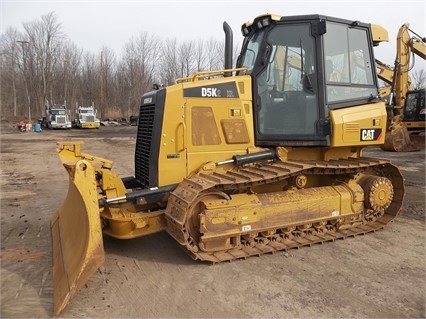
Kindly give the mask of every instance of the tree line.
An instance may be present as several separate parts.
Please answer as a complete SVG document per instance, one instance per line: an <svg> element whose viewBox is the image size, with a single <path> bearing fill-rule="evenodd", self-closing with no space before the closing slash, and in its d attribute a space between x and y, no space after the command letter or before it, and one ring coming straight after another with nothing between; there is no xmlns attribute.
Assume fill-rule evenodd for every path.
<svg viewBox="0 0 426 319"><path fill-rule="evenodd" d="M19 32L16 28L8 27L0 37L0 62L1 72L0 85L1 119L32 117L33 120L44 116L45 106L51 104L65 104L73 111L77 105L95 105L101 118L120 118L138 114L142 94L152 89L153 83L168 85L173 84L176 78L192 76L193 72L223 69L224 61L224 42L212 38L179 42L175 39L162 39L141 31L137 36L130 39L125 44L119 57L105 45L98 54L85 51L74 44L62 31L62 26L53 11L32 22L23 23L24 32Z"/></svg>
<svg viewBox="0 0 426 319"><path fill-rule="evenodd" d="M131 115L137 115L142 94L151 90L153 83L168 85L173 84L176 78L191 76L194 72L224 69L224 42L212 38L179 42L175 39L162 39L141 31L137 36L130 39L125 44L119 57L105 45L98 54L85 51L73 43L62 30L62 26L53 11L31 22L23 23L23 33L12 27L7 28L0 36L0 110L1 119L20 118L37 119L44 116L45 106L51 104L66 104L73 113L77 105L85 106L94 104L100 118L127 118ZM425 88L426 74L422 68L412 76L414 88Z"/></svg>

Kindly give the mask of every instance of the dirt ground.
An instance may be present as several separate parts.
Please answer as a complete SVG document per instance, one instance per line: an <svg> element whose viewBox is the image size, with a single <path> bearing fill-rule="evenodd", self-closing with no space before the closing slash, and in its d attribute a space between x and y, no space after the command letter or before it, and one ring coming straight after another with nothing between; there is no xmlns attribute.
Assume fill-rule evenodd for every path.
<svg viewBox="0 0 426 319"><path fill-rule="evenodd" d="M400 169L405 178L406 194L400 216L383 230L365 235L310 247L213 265L192 260L166 232L138 239L123 241L105 238L106 261L104 265L70 303L61 316L68 318L309 318L425 318L425 152L399 153L385 152L376 147L365 150L365 156L391 159ZM68 177L55 151L57 140L83 140L83 152L114 160L114 171L123 176L132 175L136 126L102 127L98 130L44 131L40 133L19 133L11 123L1 122L1 318L52 318L53 306L50 219L65 198L68 186Z"/></svg>

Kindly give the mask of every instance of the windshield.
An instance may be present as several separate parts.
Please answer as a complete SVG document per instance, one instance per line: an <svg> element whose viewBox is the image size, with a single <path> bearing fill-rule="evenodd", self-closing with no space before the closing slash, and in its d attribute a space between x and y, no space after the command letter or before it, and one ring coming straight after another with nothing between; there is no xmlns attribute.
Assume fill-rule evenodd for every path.
<svg viewBox="0 0 426 319"><path fill-rule="evenodd" d="M52 111L51 109L51 114L58 115L65 115L66 113L66 111L62 109L53 109Z"/></svg>

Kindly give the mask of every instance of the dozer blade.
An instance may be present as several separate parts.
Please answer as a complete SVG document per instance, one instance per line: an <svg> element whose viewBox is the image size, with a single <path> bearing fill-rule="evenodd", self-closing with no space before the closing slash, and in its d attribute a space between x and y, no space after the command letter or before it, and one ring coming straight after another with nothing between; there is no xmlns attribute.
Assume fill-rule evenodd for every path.
<svg viewBox="0 0 426 319"><path fill-rule="evenodd" d="M104 262L104 254L101 225L99 213L97 187L95 177L95 169L87 160L81 160L70 166L64 165L70 173L69 188L67 196L63 204L53 217L51 221L51 230L53 257L54 314L58 316L71 299Z"/></svg>
<svg viewBox="0 0 426 319"><path fill-rule="evenodd" d="M411 140L410 135L406 127L401 125L398 125L386 134L385 143L381 145L381 149L387 151L401 152L405 152L418 151L419 149L415 147L415 146Z"/></svg>

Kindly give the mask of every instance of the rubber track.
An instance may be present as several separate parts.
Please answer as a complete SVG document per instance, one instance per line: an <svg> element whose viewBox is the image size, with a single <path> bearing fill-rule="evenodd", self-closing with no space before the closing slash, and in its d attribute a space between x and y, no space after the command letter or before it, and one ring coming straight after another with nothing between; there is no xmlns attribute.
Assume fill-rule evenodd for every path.
<svg viewBox="0 0 426 319"><path fill-rule="evenodd" d="M308 246L369 233L383 228L396 217L402 204L404 193L404 183L402 175L396 167L386 160L361 157L355 158L326 161L282 161L271 162L260 165L243 168L236 172L229 171L224 174L215 173L211 174L199 174L184 180L170 195L165 215L168 222L168 231L179 242L184 246L192 258L216 263L238 259L243 259L254 256ZM203 193L222 191L241 191L257 185L265 184L289 178L301 174L328 175L355 174L367 171L374 172L374 175L388 177L391 181L394 188L393 200L389 208L375 221L363 221L362 225L351 226L345 224L345 229L326 229L320 232L298 232L291 238L286 238L277 234L271 237L258 240L255 245L243 245L239 248L211 253L200 251L190 237L185 225L187 214L192 203Z"/></svg>

